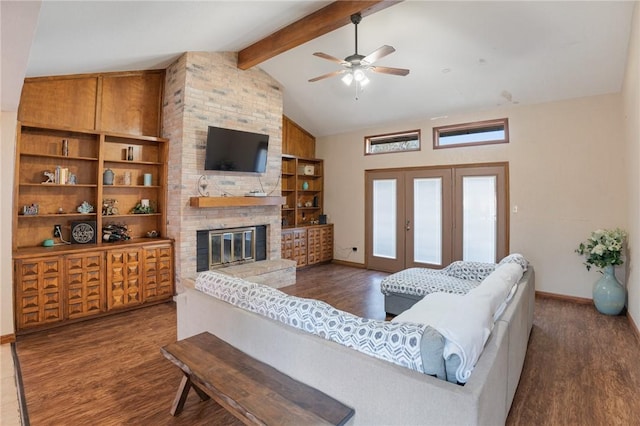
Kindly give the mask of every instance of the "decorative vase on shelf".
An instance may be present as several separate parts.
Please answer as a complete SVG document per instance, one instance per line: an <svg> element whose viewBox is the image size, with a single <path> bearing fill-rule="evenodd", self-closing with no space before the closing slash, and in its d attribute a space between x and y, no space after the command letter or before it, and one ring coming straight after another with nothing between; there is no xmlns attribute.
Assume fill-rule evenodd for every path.
<svg viewBox="0 0 640 426"><path fill-rule="evenodd" d="M601 313L608 315L617 315L621 313L624 307L626 299L626 290L616 278L614 272L614 265L609 265L604 268L602 277L594 284L593 291L593 300L597 310Z"/></svg>
<svg viewBox="0 0 640 426"><path fill-rule="evenodd" d="M106 169L103 173L103 184L106 185L113 185L114 183L114 178L115 176L114 172L110 169Z"/></svg>
<svg viewBox="0 0 640 426"><path fill-rule="evenodd" d="M307 189L308 191L309 185L307 181L306 181L304 181L302 185L302 189L306 191Z"/></svg>

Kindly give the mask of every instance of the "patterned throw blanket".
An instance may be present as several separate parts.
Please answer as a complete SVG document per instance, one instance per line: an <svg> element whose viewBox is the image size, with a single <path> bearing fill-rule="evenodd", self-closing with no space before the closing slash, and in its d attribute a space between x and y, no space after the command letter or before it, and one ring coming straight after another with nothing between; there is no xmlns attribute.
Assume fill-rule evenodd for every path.
<svg viewBox="0 0 640 426"><path fill-rule="evenodd" d="M424 372L420 349L421 339L426 326L412 323L396 323L362 318L337 309L322 301L291 296L273 288L211 271L199 273L196 279L195 288L200 291L243 309L253 312L359 351L368 355L420 372Z"/></svg>
<svg viewBox="0 0 640 426"><path fill-rule="evenodd" d="M383 294L388 295L393 293L420 296L424 296L428 294L441 292L446 293L464 295L474 288L496 268L496 264L490 263L463 261L457 261L440 270L421 268L411 268L395 273L384 278L381 283L381 290Z"/></svg>

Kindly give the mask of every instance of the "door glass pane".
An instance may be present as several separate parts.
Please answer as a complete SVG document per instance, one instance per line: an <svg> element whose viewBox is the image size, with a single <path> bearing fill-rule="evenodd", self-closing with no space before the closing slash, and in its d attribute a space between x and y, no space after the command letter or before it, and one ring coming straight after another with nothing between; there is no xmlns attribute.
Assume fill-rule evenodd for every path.
<svg viewBox="0 0 640 426"><path fill-rule="evenodd" d="M253 249L252 251L253 243L252 239L253 237L253 231L245 231L244 234L244 259L249 259L253 258Z"/></svg>
<svg viewBox="0 0 640 426"><path fill-rule="evenodd" d="M485 262L496 262L497 231L497 216L496 176L468 176L463 178L463 260Z"/></svg>
<svg viewBox="0 0 640 426"><path fill-rule="evenodd" d="M223 251L222 262L224 263L228 263L232 261L232 240L233 234L231 233L224 233L223 236Z"/></svg>
<svg viewBox="0 0 640 426"><path fill-rule="evenodd" d="M221 235L219 234L215 234L211 236L210 259L210 265L217 265L222 263L222 252L223 254Z"/></svg>
<svg viewBox="0 0 640 426"><path fill-rule="evenodd" d="M373 256L396 259L396 226L397 214L396 207L397 183L395 179L373 180L373 210L372 214L373 218Z"/></svg>
<svg viewBox="0 0 640 426"><path fill-rule="evenodd" d="M233 234L233 260L234 262L239 261L243 259L243 239L244 233L236 232L234 233Z"/></svg>
<svg viewBox="0 0 640 426"><path fill-rule="evenodd" d="M442 178L422 178L418 179L414 179L414 215L414 262L441 265L442 259Z"/></svg>

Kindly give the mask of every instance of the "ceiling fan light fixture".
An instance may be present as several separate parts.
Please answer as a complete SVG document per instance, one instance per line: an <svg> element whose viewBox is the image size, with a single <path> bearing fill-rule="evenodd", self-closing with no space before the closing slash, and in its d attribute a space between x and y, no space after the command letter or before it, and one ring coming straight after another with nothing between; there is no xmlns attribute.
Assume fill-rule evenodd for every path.
<svg viewBox="0 0 640 426"><path fill-rule="evenodd" d="M350 86L352 82L354 79L354 77L351 71L350 71L344 75L341 80L342 80L345 85Z"/></svg>
<svg viewBox="0 0 640 426"><path fill-rule="evenodd" d="M367 78L363 70L359 68L353 71L353 75L354 79L358 82L362 82L363 80Z"/></svg>
<svg viewBox="0 0 640 426"><path fill-rule="evenodd" d="M358 54L358 34L357 27L362 18L359 12L350 16L351 20L354 25L355 31L355 53L342 60L321 52L315 52L313 55L339 64L344 68L340 71L335 71L309 80L309 82L314 82L342 74L341 80L346 86L350 86L355 81L356 100L358 97L358 92L362 90L370 81L366 74L370 71L378 73L405 76L409 74L409 69L394 68L381 66L372 66L375 62L395 51L393 47L388 45L384 45L372 52L366 56Z"/></svg>

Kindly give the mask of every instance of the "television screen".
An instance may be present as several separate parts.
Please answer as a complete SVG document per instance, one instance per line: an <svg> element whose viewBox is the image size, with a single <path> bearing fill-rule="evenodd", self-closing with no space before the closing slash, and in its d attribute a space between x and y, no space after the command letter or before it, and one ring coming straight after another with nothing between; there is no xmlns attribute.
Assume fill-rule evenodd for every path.
<svg viewBox="0 0 640 426"><path fill-rule="evenodd" d="M269 135L248 132L217 127L209 126L207 140L204 170L212 170L242 172L264 173L266 169Z"/></svg>

